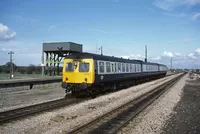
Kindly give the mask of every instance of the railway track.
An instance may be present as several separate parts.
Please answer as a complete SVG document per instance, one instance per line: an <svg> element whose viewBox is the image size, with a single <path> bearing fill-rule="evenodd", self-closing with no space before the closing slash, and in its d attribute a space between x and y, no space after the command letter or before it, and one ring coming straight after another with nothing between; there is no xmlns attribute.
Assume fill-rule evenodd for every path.
<svg viewBox="0 0 200 134"><path fill-rule="evenodd" d="M18 119L24 118L31 115L38 114L38 113L63 107L63 106L67 106L78 103L84 100L89 99L87 98L72 98L69 94L69 96L62 99L55 100L38 104L32 105L25 107L15 109L2 112L0 112L0 124L9 123L7 122L12 121ZM169 74L167 77L170 76Z"/></svg>
<svg viewBox="0 0 200 134"><path fill-rule="evenodd" d="M73 134L78 133L82 134L85 133L92 134L101 133L112 134L116 133L122 128L131 120L144 109L148 106L160 96L168 89L174 85L184 74L181 75L165 83L158 87L131 101L122 106L121 106L98 118L80 127L75 129L67 133Z"/></svg>
<svg viewBox="0 0 200 134"><path fill-rule="evenodd" d="M64 98L60 99L51 101L38 104L32 105L25 107L15 109L2 112L0 112L0 124L3 124L14 120L19 119L32 115L42 112L54 109L64 107L62 106L67 106L78 103L84 100L80 98L79 99L70 97L72 98L65 99L67 98Z"/></svg>

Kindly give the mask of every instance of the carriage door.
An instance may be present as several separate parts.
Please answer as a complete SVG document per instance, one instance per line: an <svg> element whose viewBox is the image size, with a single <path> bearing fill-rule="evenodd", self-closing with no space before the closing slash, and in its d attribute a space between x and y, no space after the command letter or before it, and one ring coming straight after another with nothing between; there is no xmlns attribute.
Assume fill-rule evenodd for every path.
<svg viewBox="0 0 200 134"><path fill-rule="evenodd" d="M111 63L111 68L113 74L115 71L115 64L113 63Z"/></svg>

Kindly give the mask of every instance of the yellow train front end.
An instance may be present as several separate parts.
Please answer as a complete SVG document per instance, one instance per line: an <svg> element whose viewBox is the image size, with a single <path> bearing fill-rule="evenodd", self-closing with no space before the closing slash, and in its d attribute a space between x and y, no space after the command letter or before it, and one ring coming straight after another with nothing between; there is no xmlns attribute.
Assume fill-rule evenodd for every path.
<svg viewBox="0 0 200 134"><path fill-rule="evenodd" d="M90 85L94 83L95 76L94 67L94 61L91 57L91 59L81 59L65 58L63 67L62 76L62 87L66 89L66 92L70 92L70 91L75 94L76 94L87 89Z"/></svg>

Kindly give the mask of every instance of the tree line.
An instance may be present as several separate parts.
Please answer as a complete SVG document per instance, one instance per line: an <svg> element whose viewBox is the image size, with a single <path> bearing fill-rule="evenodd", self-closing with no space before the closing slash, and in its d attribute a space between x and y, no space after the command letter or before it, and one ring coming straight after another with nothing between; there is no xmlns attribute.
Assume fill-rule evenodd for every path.
<svg viewBox="0 0 200 134"><path fill-rule="evenodd" d="M0 73L10 73L10 68L12 64L13 68L13 72L16 72L14 73L18 72L22 74L35 74L33 73L37 74L41 74L42 70L41 66L38 65L38 66L31 64L28 66L18 66L14 63L11 64L11 62L8 62L4 65L0 66Z"/></svg>

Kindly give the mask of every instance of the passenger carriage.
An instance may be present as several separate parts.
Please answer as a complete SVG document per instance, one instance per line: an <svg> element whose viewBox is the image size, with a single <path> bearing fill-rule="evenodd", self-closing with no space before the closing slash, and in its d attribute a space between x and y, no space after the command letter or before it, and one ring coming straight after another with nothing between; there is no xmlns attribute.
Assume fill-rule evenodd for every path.
<svg viewBox="0 0 200 134"><path fill-rule="evenodd" d="M158 77L165 76L168 68L164 65L155 63L144 62L139 60L133 60L114 57L94 54L88 53L76 53L78 54L68 55L65 58L63 68L62 87L66 89L66 92L72 92L72 94L79 94L80 92L85 93L96 94L99 92L103 92L107 90L116 90L118 87L134 85L136 81L149 79Z"/></svg>

